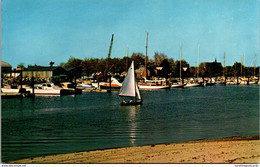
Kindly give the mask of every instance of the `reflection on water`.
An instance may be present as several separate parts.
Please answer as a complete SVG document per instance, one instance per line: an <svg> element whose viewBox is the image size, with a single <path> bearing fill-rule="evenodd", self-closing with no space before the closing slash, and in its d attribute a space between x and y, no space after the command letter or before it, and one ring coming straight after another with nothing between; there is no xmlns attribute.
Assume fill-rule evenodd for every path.
<svg viewBox="0 0 260 167"><path fill-rule="evenodd" d="M136 120L136 116L140 110L140 105L136 105L138 106L121 106L124 107L125 112L129 113L128 114L128 118L127 118L129 125L129 129L131 146L136 146L136 136L137 138L136 134L138 129L138 124Z"/></svg>
<svg viewBox="0 0 260 167"><path fill-rule="evenodd" d="M37 156L93 150L111 148L125 147L146 145L162 143L181 142L185 141L244 135L254 135L259 133L259 86L220 86L214 87L163 90L153 91L140 91L144 100L143 105L137 106L120 106L121 99L116 91L111 94L103 93L86 93L75 97L71 96L51 97L41 97L18 99L2 99L2 160L5 161Z"/></svg>

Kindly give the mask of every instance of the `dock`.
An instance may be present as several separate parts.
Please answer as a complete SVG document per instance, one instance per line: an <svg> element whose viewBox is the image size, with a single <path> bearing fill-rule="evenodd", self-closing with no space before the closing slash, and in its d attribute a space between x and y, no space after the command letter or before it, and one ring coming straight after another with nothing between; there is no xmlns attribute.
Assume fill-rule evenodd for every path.
<svg viewBox="0 0 260 167"><path fill-rule="evenodd" d="M1 93L1 98L3 99L16 98L22 98L23 97L22 93Z"/></svg>
<svg viewBox="0 0 260 167"><path fill-rule="evenodd" d="M27 92L25 93L12 93L14 92L10 93L5 93L1 92L1 98L3 99L18 98L29 97L33 97L36 95Z"/></svg>
<svg viewBox="0 0 260 167"><path fill-rule="evenodd" d="M83 89L82 92L87 93L93 92L102 93L106 93L109 91L105 89L93 88L89 88L87 89Z"/></svg>

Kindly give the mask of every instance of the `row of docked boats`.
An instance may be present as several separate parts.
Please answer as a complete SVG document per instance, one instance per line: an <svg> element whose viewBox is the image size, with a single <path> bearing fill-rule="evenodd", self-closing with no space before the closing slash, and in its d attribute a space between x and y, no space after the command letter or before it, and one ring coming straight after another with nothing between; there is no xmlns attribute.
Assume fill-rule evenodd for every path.
<svg viewBox="0 0 260 167"><path fill-rule="evenodd" d="M253 80L239 79L238 81L233 79L229 79L225 81L224 79L219 80L211 79L203 80L202 78L200 79L190 79L186 80L183 82L177 81L179 82L173 82L169 84L166 84L166 80L148 80L144 77L145 82L139 82L137 83L139 90L153 90L160 89L179 88L199 87L211 86L220 85L248 85L259 84L258 80ZM92 83L92 86L98 88L105 89L118 90L122 87L122 83L121 83L115 78L111 77L111 84L108 82Z"/></svg>
<svg viewBox="0 0 260 167"><path fill-rule="evenodd" d="M111 78L110 82L86 83L78 82L76 86L75 84L70 82L66 82L60 83L60 86L55 85L54 83L48 83L34 84L34 89L29 85L22 85L23 90L22 91L37 95L64 95L81 94L83 91L93 89L110 90L108 89L114 90L118 90L122 87L122 83L120 83L116 78L112 77ZM170 84L166 84L166 80L148 80L144 77L144 81L137 83L139 90L155 90L160 89L181 88L198 87L218 85L244 85L259 84L258 80L239 79L239 80L232 78L225 81L223 79L218 81L212 80L211 81L207 80L203 82L203 80L196 80L190 79L183 82L173 82ZM17 93L21 92L21 89L16 88L6 84L2 84L1 93Z"/></svg>
<svg viewBox="0 0 260 167"><path fill-rule="evenodd" d="M35 84L33 89L31 85L23 85L22 88L13 87L9 85L5 84L1 89L1 93L8 93L12 94L19 93L25 93L39 95L49 95L47 96L56 95L67 95L80 94L82 93L82 89L76 88L75 87L73 83L69 82L68 82L61 83L61 86L58 86L53 83L47 83Z"/></svg>

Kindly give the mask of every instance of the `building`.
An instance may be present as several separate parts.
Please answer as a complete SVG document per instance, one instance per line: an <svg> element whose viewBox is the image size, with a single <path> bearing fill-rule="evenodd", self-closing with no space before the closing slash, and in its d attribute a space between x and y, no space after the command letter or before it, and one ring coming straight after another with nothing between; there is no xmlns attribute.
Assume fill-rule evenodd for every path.
<svg viewBox="0 0 260 167"><path fill-rule="evenodd" d="M199 71L201 76L212 77L221 76L223 73L223 68L220 62L217 62L216 58L214 62L204 62L200 64L200 66Z"/></svg>
<svg viewBox="0 0 260 167"><path fill-rule="evenodd" d="M67 72L64 68L56 66L39 66L36 65L32 66L28 66L26 69L25 67L22 74L24 78L25 77L32 78L32 76L37 79L48 79L50 80L53 76L66 75L66 71Z"/></svg>
<svg viewBox="0 0 260 167"><path fill-rule="evenodd" d="M1 61L1 73L4 74L10 74L12 71L12 66L9 64L3 61Z"/></svg>
<svg viewBox="0 0 260 167"><path fill-rule="evenodd" d="M137 68L135 71L137 78L141 78L146 76L144 76L145 74L145 67L142 65L140 65L138 70ZM147 72L147 76L150 76L150 71L147 69L146 68Z"/></svg>

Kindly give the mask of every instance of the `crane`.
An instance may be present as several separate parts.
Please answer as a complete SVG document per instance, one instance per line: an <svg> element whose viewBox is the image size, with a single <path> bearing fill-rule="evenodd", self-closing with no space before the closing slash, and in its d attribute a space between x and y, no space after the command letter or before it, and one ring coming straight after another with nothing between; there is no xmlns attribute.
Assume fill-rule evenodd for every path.
<svg viewBox="0 0 260 167"><path fill-rule="evenodd" d="M111 58L111 53L113 42L114 34L112 34L112 36L109 50L107 59L106 63L106 67L104 72L104 76L106 76L108 71L109 62L110 56ZM110 69L111 69L111 68L110 67Z"/></svg>

